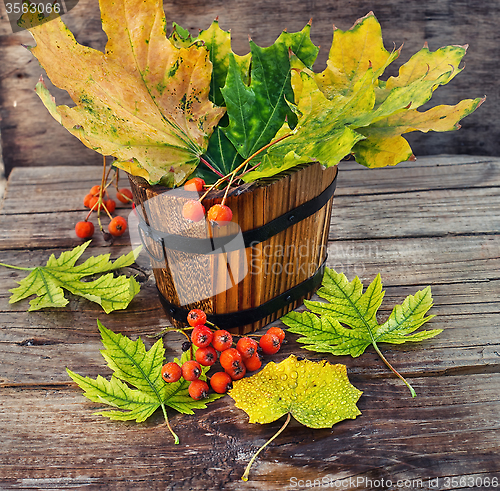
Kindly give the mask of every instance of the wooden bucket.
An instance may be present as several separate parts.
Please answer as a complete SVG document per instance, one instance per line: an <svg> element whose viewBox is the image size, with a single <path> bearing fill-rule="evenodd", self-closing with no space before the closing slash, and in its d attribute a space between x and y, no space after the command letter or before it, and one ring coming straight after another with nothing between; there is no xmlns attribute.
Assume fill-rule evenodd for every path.
<svg viewBox="0 0 500 491"><path fill-rule="evenodd" d="M208 315L208 319L219 327L232 330L242 334L255 331L297 307L319 287L323 275L334 191L336 183L337 166L323 170L319 162L298 168L265 183L254 183L240 186L229 193L226 203L233 211L233 221L226 227L213 226L205 220L196 223L188 222L182 217L182 205L189 199L198 198L198 194L186 191L182 188L170 189L160 186L151 186L142 178L129 176L138 218L138 231L144 246L150 256L159 295L167 315L175 326L185 326L187 313L193 308L203 309ZM203 201L206 210L222 200L223 191L213 191Z"/></svg>

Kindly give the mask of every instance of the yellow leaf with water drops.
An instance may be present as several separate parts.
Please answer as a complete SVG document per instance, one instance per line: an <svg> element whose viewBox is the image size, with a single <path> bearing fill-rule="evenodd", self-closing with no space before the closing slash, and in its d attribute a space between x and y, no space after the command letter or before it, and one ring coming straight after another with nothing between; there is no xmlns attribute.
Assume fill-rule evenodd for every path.
<svg viewBox="0 0 500 491"><path fill-rule="evenodd" d="M345 366L340 364L333 365L326 361L315 362L304 359L300 361L293 355L278 364L271 362L260 372L250 377L234 382L234 387L229 394L235 401L235 405L246 412L250 418L248 422L266 424L276 420L287 413L291 413L297 421L311 428L327 428L345 419L354 419L361 413L355 404L362 393L349 382Z"/></svg>
<svg viewBox="0 0 500 491"><path fill-rule="evenodd" d="M234 400L236 406L248 414L250 423L270 423L287 414L287 418L282 427L253 455L241 479L247 482L250 469L258 454L286 428L292 416L303 425L313 428L328 428L345 419L354 419L361 414L356 404L362 393L349 382L345 365L338 364L333 365L326 361L315 362L291 356L279 363L270 362L258 373L250 377L235 381L229 394Z"/></svg>

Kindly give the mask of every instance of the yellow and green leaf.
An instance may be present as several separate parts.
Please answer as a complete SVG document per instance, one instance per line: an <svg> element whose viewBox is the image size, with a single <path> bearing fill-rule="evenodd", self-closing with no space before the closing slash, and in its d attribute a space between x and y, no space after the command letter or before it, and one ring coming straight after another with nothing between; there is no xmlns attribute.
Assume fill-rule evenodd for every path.
<svg viewBox="0 0 500 491"><path fill-rule="evenodd" d="M87 146L105 155L113 155L119 163L134 160L152 184L161 181L167 185L175 185L184 181L199 163L199 157L207 149L209 137L225 111L209 102L209 90L212 68L208 51L200 42L186 47L176 47L166 36L163 4L159 1L144 2L137 0L101 0L100 4L103 29L108 37L105 53L79 44L60 18L56 16L48 22L28 28L38 44L31 50L45 69L53 84L67 91L75 103L75 107L49 105L49 109L56 119ZM36 89L45 104L50 100L46 88L40 83Z"/></svg>

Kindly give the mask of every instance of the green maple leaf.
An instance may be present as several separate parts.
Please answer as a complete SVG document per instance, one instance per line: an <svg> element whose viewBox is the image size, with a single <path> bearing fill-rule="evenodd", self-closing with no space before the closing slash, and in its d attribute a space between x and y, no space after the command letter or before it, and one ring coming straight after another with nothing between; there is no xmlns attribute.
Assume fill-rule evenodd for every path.
<svg viewBox="0 0 500 491"><path fill-rule="evenodd" d="M293 354L280 363L269 362L260 372L250 377L234 382L229 394L234 400L237 407L245 411L249 416L249 423L268 424L287 414L287 419L281 429L252 457L242 478L247 481L250 467L259 453L284 430L292 416L300 423L311 428L328 428L345 419L354 419L361 414L355 403L363 393L349 383L345 366L340 364L332 365L326 361L314 362L307 360L299 360Z"/></svg>
<svg viewBox="0 0 500 491"><path fill-rule="evenodd" d="M380 351L378 343L402 344L408 342L417 342L437 336L443 329L425 330L413 333L435 316L424 316L432 305L432 299L430 286L406 298L401 305L396 305L385 323L378 324L376 316L384 296L380 275L378 275L363 293L363 285L357 277L351 282L342 274L326 267L322 285L317 294L328 302L312 301L304 301L305 305L311 312L290 312L281 319L285 325L289 326L289 331L304 336L297 340L308 350L357 357L364 353L367 347L372 345L385 363L410 389L412 396L416 395L413 389L403 377L395 371Z"/></svg>
<svg viewBox="0 0 500 491"><path fill-rule="evenodd" d="M221 89L227 108L229 124L223 131L240 156L246 159L271 141L287 118L296 122L296 118L286 101L293 101L294 97L290 81L290 50L307 65L312 65L319 50L310 40L310 24L298 33L282 33L273 45L263 49L251 41L251 64L250 83L249 87L241 74L240 66L231 52L225 86Z"/></svg>
<svg viewBox="0 0 500 491"><path fill-rule="evenodd" d="M209 136L225 112L224 108L215 107L209 99L212 66L207 48L199 41L188 46L180 27L171 41L166 36L166 23L162 1L100 0L102 26L108 37L105 53L77 43L73 35L56 14L39 25L30 26L29 13L22 17L38 45L31 50L45 70L54 85L67 91L75 103L75 107L57 106L42 81L37 84L36 91L54 118L87 146L105 155L113 155L117 160L114 164L128 172L145 178L151 183L159 182L171 186L180 184L188 177L199 163L199 158L207 149Z"/></svg>
<svg viewBox="0 0 500 491"><path fill-rule="evenodd" d="M134 341L123 335L107 329L98 320L98 326L105 349L101 352L113 374L110 381L99 375L94 379L82 376L67 369L67 373L84 392L85 397L94 402L107 404L117 409L104 410L94 413L114 420L143 422L161 406L166 423L174 438L176 445L180 441L168 422L166 407L170 407L183 414L194 414L193 409L206 409L206 404L223 396L219 394L212 394L206 399L199 401L192 399L188 393L189 382L182 379L177 382L166 384L161 375L161 369L164 363L165 349L161 338L147 351L141 337ZM188 360L188 352L184 352L180 360L175 359L180 365ZM201 379L206 380L205 374L209 367L203 367Z"/></svg>
<svg viewBox="0 0 500 491"><path fill-rule="evenodd" d="M102 306L106 313L121 309L125 309L140 289L139 285L133 277L127 277L123 275L116 277L110 272L130 265L134 263L140 249L135 250L111 263L109 254L89 258L79 266L75 264L91 242L89 241L76 247L72 250L63 252L57 259L52 253L45 266L25 268L0 263L0 265L16 269L30 271L29 275L20 281L18 287L9 290L12 294L8 303L14 303L36 294L30 302L29 312L50 307L64 307L68 302L64 295L64 289L75 295L83 297ZM82 278L103 273L107 273L91 281L83 282Z"/></svg>
<svg viewBox="0 0 500 491"><path fill-rule="evenodd" d="M220 89L225 85L228 72L230 55L234 56L234 59L243 82L248 85L250 73L251 54L240 56L232 52L230 32L221 29L217 20L215 20L208 29L201 31L196 39L198 41L202 41L209 52L209 58L213 67L210 85L210 100L214 102L217 106L224 106L225 102Z"/></svg>

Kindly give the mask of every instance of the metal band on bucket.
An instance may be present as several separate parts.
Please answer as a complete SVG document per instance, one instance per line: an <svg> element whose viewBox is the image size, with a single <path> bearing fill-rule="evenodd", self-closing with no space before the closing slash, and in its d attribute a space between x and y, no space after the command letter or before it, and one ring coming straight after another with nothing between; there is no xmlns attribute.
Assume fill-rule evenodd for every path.
<svg viewBox="0 0 500 491"><path fill-rule="evenodd" d="M313 275L304 281L257 307L231 313L213 314L207 314L207 319L214 324L221 328L233 328L260 321L315 290L320 286L324 273L326 262L326 258ZM185 323L189 310L170 303L158 289L160 300L166 312L173 318L178 321Z"/></svg>
<svg viewBox="0 0 500 491"><path fill-rule="evenodd" d="M158 231L149 226L138 212L137 214L139 221L138 226L139 236L146 251L156 261L161 259L153 254L145 244L144 235L158 243L161 247L186 253L201 254L212 254L222 249L227 253L239 249L238 241L234 241L236 234L213 238L203 238L187 237ZM285 230L289 227L309 217L326 205L335 192L338 172L331 184L320 194L312 199L259 227L246 231L241 232L245 248L258 244Z"/></svg>

